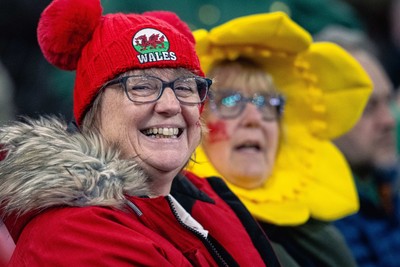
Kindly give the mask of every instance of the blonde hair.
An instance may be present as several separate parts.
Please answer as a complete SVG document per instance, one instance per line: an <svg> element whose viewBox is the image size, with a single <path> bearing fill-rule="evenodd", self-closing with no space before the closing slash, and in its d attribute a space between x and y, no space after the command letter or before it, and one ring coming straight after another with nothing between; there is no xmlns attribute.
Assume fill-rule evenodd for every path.
<svg viewBox="0 0 400 267"><path fill-rule="evenodd" d="M241 88L245 88L245 93L253 94L257 92L265 92L276 93L276 88L275 88L272 76L265 71L259 64L249 59L244 58L240 58L234 61L225 60L220 62L215 65L208 74L209 77L213 78L213 83L212 90L216 92L221 89L231 89L233 90Z"/></svg>

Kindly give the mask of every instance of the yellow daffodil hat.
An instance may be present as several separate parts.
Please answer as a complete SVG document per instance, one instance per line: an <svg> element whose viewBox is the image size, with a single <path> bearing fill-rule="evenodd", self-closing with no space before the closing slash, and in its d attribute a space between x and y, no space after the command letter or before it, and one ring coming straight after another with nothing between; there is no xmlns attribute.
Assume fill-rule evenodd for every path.
<svg viewBox="0 0 400 267"><path fill-rule="evenodd" d="M206 74L213 65L221 60L234 60L241 56L260 62L267 72L271 74L278 89L285 97L286 103L282 121L283 136L273 173L260 188L249 190L237 187L227 182L228 186L237 194L246 206L257 219L279 225L297 225L302 224L312 217L324 221L332 221L357 212L359 207L358 197L349 167L343 155L333 144L331 140L351 130L360 117L372 91L372 83L368 75L357 61L343 49L336 44L325 42L313 42L311 35L282 12L275 12L245 16L234 19L208 31L203 29L195 31L196 49L203 69ZM210 163L200 145L195 152L196 163L190 163L188 169L201 177L222 176Z"/></svg>

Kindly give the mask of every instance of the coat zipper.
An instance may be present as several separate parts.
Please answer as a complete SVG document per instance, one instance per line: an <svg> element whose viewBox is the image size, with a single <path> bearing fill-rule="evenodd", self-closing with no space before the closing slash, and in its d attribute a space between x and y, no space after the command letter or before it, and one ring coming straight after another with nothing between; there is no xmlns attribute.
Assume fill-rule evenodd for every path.
<svg viewBox="0 0 400 267"><path fill-rule="evenodd" d="M173 214L179 223L181 225L186 229L195 234L200 239L205 241L208 246L213 252L217 257L220 262L221 266L230 267L216 248L214 244L205 236L200 232L197 230L190 227L184 223L183 222L178 215L178 214L169 196L166 196L166 198Z"/></svg>

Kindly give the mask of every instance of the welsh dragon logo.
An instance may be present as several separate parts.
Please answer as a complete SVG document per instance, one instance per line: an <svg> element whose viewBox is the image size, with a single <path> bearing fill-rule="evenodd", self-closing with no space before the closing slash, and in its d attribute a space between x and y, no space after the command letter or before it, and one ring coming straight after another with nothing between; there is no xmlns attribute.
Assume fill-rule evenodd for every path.
<svg viewBox="0 0 400 267"><path fill-rule="evenodd" d="M169 43L167 37L161 32L155 29L147 28L143 29L136 33L133 39L133 44L135 49L140 53L161 52L168 51L169 47Z"/></svg>
<svg viewBox="0 0 400 267"><path fill-rule="evenodd" d="M156 29L150 28L146 28L142 29L135 34L132 40L132 44L135 49L138 53L137 57L140 63L143 63L159 61L168 61L172 60L173 61L177 60L176 53L169 51L170 44L165 34L160 31Z"/></svg>

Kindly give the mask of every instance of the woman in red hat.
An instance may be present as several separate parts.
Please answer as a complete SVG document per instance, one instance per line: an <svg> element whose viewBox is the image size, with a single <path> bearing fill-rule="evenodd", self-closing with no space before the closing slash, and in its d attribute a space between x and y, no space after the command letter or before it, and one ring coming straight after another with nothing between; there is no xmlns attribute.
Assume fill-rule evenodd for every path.
<svg viewBox="0 0 400 267"><path fill-rule="evenodd" d="M219 178L206 180L182 171L201 139L202 127L200 115L212 81L204 77L194 47L194 39L187 25L170 12L151 12L139 15L118 13L101 16L100 0L55 0L43 11L38 28L38 39L44 55L50 63L63 69L76 71L74 94L74 123L67 130L67 124L58 118L44 117L13 123L0 129L0 141L8 155L0 164L0 201L2 216L16 244L9 266L265 266L280 266L267 238L250 214Z"/></svg>

